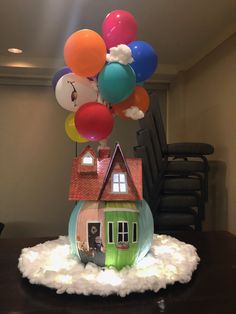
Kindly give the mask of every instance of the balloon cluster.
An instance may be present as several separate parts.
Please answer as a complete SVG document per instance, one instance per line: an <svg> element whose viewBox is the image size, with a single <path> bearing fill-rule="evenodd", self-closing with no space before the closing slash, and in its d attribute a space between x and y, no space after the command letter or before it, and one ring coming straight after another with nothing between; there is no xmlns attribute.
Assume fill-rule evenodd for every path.
<svg viewBox="0 0 236 314"><path fill-rule="evenodd" d="M75 142L100 141L106 139L112 131L113 125L113 117L118 116L124 119L130 119L137 120L143 118L149 106L149 97L147 92L143 86L143 82L149 78L155 71L158 63L158 58L153 48L147 42L135 40L137 32L137 24L134 18L129 12L122 10L115 10L108 14L102 24L102 36L92 30L86 29L80 30L72 34L67 40L64 47L64 58L67 66L59 70L52 79L52 83L58 103L65 109L71 111L65 122L65 128L67 135Z"/></svg>

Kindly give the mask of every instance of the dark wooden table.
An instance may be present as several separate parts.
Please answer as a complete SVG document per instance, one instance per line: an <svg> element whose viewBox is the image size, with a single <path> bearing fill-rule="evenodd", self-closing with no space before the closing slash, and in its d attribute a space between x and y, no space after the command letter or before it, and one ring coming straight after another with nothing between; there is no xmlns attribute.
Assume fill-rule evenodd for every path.
<svg viewBox="0 0 236 314"><path fill-rule="evenodd" d="M0 313L18 314L39 313L81 313L85 314L94 313L98 314L108 312L113 314L120 313L168 313L182 314L186 313L191 314L214 313L231 314L236 314L236 237L229 233L225 232L211 232L193 233L186 232L173 235L183 241L194 245L197 249L201 262L190 283L186 284L176 284L158 292L159 293L148 292L141 294L132 294L124 298L113 296L108 297L73 295L57 295L55 291L46 287L29 284L28 279L22 279L17 267L19 256L22 248L32 246L46 240L41 238L27 239L0 239Z"/></svg>

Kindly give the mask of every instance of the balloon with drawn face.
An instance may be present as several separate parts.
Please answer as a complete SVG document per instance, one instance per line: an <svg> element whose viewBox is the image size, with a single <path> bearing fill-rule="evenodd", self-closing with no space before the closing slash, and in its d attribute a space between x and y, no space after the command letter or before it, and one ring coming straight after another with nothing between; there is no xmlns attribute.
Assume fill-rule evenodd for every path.
<svg viewBox="0 0 236 314"><path fill-rule="evenodd" d="M55 93L57 101L64 109L75 112L82 105L89 102L93 102L97 100L98 94L97 87L95 81L90 80L84 77L77 76L73 73L69 73L61 77L56 86Z"/></svg>

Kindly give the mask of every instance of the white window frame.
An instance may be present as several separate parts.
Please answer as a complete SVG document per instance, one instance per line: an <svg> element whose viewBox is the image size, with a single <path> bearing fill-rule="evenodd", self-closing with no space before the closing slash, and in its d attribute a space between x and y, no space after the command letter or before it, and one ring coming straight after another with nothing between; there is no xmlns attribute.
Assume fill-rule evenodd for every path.
<svg viewBox="0 0 236 314"><path fill-rule="evenodd" d="M137 243L138 241L138 223L137 222L133 222L132 225L132 243ZM134 225L136 225L136 241L134 241Z"/></svg>
<svg viewBox="0 0 236 314"><path fill-rule="evenodd" d="M128 221L117 221L117 243L125 243L129 242L129 225ZM122 231L119 231L119 223L123 224L122 225ZM127 232L124 231L124 224L127 224ZM124 235L127 234L127 241L124 240ZM119 241L119 236L121 233L122 241Z"/></svg>
<svg viewBox="0 0 236 314"><path fill-rule="evenodd" d="M108 221L107 224L107 230L108 228L107 237L108 235L107 243L110 244L114 244L114 222L112 221ZM112 241L110 242L109 227L109 225L112 225Z"/></svg>
<svg viewBox="0 0 236 314"><path fill-rule="evenodd" d="M91 166L94 165L94 157L90 154L92 153L87 152L84 156L83 154L82 160L82 164L87 166ZM87 158L89 158L90 160L90 157L92 162L90 163L89 161L89 163L84 160Z"/></svg>
<svg viewBox="0 0 236 314"><path fill-rule="evenodd" d="M112 175L112 193L117 194L127 194L128 192L127 177L126 173L122 172L114 172ZM125 191L121 191L121 185L125 184L123 185L125 185ZM123 177L124 175L124 181L121 181L120 179L122 174ZM114 186L117 186L118 188L118 190L114 191ZM116 181L115 177L118 176L118 180Z"/></svg>

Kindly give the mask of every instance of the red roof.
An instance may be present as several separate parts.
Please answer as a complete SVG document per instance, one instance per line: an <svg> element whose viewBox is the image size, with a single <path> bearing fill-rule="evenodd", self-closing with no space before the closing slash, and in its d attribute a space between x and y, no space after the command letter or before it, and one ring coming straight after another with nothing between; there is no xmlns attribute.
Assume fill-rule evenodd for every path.
<svg viewBox="0 0 236 314"><path fill-rule="evenodd" d="M79 173L78 171L81 161L81 156L87 152L86 148L78 157L74 158L72 168L71 182L70 183L69 200L138 200L142 200L142 166L141 159L135 158L129 158L125 159L118 143L111 158L97 159L97 173ZM127 177L128 193L123 194L115 193L115 194L111 192L111 175L113 171L125 172ZM90 153L92 148L88 147Z"/></svg>

